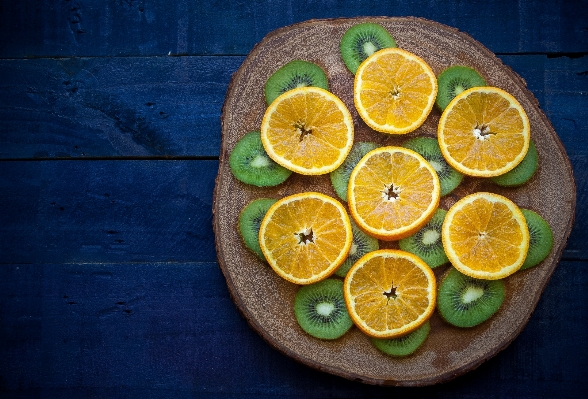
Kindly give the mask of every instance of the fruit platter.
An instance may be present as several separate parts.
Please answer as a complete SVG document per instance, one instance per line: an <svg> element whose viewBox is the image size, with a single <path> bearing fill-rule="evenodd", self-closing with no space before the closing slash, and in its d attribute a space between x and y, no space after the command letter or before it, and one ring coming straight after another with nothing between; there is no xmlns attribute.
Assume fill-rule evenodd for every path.
<svg viewBox="0 0 588 399"><path fill-rule="evenodd" d="M561 256L572 227L575 210L575 184L570 164L559 138L524 81L481 43L451 27L419 18L374 17L307 21L273 31L255 46L231 80L221 115L222 145L213 206L213 220L218 260L233 300L252 328L277 350L312 368L372 385L421 386L448 381L475 368L507 347L524 329ZM385 107L409 99L392 112ZM460 129L463 124L469 125L467 136Z"/></svg>

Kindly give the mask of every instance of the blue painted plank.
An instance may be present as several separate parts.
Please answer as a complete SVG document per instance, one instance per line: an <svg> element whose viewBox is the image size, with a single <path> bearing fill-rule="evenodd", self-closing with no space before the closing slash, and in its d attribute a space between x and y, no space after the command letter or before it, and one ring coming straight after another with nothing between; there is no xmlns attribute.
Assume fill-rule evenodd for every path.
<svg viewBox="0 0 588 399"><path fill-rule="evenodd" d="M299 364L271 348L249 327L232 302L218 265L212 262L177 264L73 264L5 265L0 268L0 387L3 397L41 397L45 398L114 397L309 398L339 397L354 398L424 397L447 398L487 398L489 394L499 398L571 397L588 388L584 373L588 365L588 308L584 305L588 299L588 262L561 262L556 269L525 329L510 346L475 370L445 384L421 388L388 388L365 385L320 372Z"/></svg>
<svg viewBox="0 0 588 399"><path fill-rule="evenodd" d="M26 161L0 162L0 241L0 264L29 263L146 262L204 262L216 260L212 222L213 192L219 161L150 161L146 160L92 161ZM563 255L564 259L588 259L588 250L586 246L588 211L588 156L577 156L572 159L578 189L576 215L576 222Z"/></svg>
<svg viewBox="0 0 588 399"><path fill-rule="evenodd" d="M14 60L0 62L0 158L38 158L143 156L203 156L218 155L220 144L220 112L231 75L242 63L243 57L155 57L151 58L118 58Z"/></svg>
<svg viewBox="0 0 588 399"><path fill-rule="evenodd" d="M231 75L236 71L245 57L149 57L145 58L116 58L16 60L0 61L0 159L118 157L218 157L220 148L220 114ZM570 155L588 155L588 56L573 59L568 57L550 58L543 55L526 55L522 56L501 56L503 62L524 78L562 140Z"/></svg>
<svg viewBox="0 0 588 399"><path fill-rule="evenodd" d="M528 88L538 100L541 108L551 122L555 130L564 144L569 155L588 155L588 55L579 58L561 57L551 58L544 55L531 55L527 56L500 56L501 60L509 66L525 80Z"/></svg>
<svg viewBox="0 0 588 399"><path fill-rule="evenodd" d="M201 55L205 54L244 55L271 30L309 19L364 16L414 16L428 18L457 28L468 33L493 51L502 53L535 52L586 52L588 48L588 34L585 22L588 18L587 1L539 0L513 2L509 0L485 2L398 0L385 2L373 0L359 2L354 0L336 1L327 0L299 1L284 0L240 1L231 0L211 3L182 0L172 2L161 0L110 0L99 2L88 0L34 1L0 2L0 58L74 56L138 56L176 54Z"/></svg>
<svg viewBox="0 0 588 399"><path fill-rule="evenodd" d="M153 262L216 261L212 226L212 197L218 166L218 161L33 161L29 162L0 162L0 263L139 262Z"/></svg>

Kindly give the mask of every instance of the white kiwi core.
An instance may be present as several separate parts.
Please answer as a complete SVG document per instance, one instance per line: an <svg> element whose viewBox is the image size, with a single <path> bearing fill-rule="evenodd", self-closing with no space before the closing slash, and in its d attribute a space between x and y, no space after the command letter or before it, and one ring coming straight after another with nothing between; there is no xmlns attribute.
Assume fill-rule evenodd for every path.
<svg viewBox="0 0 588 399"><path fill-rule="evenodd" d="M483 296L484 292L483 288L477 287L468 287L462 295L462 299L463 303L467 304L472 302L478 299Z"/></svg>

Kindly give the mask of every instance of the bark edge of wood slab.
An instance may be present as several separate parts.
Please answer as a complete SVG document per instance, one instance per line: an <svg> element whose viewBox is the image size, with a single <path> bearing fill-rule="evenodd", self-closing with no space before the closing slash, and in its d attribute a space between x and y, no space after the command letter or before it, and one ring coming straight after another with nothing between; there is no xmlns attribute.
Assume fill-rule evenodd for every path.
<svg viewBox="0 0 588 399"><path fill-rule="evenodd" d="M233 300L250 325L275 349L312 368L353 380L375 385L422 386L445 382L472 370L507 347L525 327L562 254L574 222L576 189L571 165L559 138L524 81L483 45L459 30L433 21L410 17L362 17L357 18L311 20L274 30L256 45L233 76L227 92L221 116L222 136L219 167L213 201L213 223L218 260ZM502 88L519 100L529 116L531 133L540 157L538 172L526 185L518 188L500 188L488 180L467 177L453 193L442 199L440 206L446 210L461 197L476 191L489 191L507 196L521 207L535 210L549 222L554 234L554 246L548 257L540 265L505 278L506 298L500 310L491 319L473 328L461 329L445 323L435 311L431 319L431 332L423 346L407 358L393 358L380 353L355 326L340 339L329 341L316 339L303 332L296 322L293 311L293 299L299 287L282 279L245 247L240 238L237 227L239 213L249 201L260 197L278 198L301 191L319 191L337 198L328 175L311 177L294 174L283 184L272 188L256 188L237 181L230 172L228 157L236 142L247 132L259 129L266 106L263 91L265 82L274 71L291 60L300 59L314 62L323 68L329 80L330 90L344 101L354 118L355 141L373 141L382 145L399 145L409 138L421 135L435 137L440 113L435 107L422 127L409 135L393 136L373 131L359 118L353 104L353 75L346 69L339 52L339 39L349 27L362 22L377 22L388 30L401 48L415 53L429 63L436 75L450 65L458 64L473 67L484 77L489 85ZM397 248L397 242L381 243L382 248ZM449 266L434 269L438 279Z"/></svg>

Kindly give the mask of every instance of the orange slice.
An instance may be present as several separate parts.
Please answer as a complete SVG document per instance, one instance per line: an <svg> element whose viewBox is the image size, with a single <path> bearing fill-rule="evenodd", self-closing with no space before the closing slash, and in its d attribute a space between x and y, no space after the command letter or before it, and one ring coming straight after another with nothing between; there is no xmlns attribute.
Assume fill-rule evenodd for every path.
<svg viewBox="0 0 588 399"><path fill-rule="evenodd" d="M345 260L352 245L352 231L350 221L345 209L338 201L326 195L315 192L306 192L292 195L277 201L267 212L260 226L259 239L261 249L268 262L275 272L283 278L297 284L310 284L329 277Z"/></svg>
<svg viewBox="0 0 588 399"><path fill-rule="evenodd" d="M404 251L386 249L371 252L360 258L347 274L344 283L344 295L349 314L356 325L365 333L370 336L380 338L394 338L408 333L418 328L429 319L435 307L436 299L436 284L435 275L427 264L415 255Z"/></svg>
<svg viewBox="0 0 588 399"><path fill-rule="evenodd" d="M521 162L528 151L530 140L530 126L528 118L520 103L511 95L504 90L494 87L475 87L461 93L452 100L443 112L438 125L438 137L440 148L447 162L457 170L467 175L481 177L494 177L508 172Z"/></svg>
<svg viewBox="0 0 588 399"><path fill-rule="evenodd" d="M442 240L445 251L452 265L464 274L474 278L492 280L504 278L518 270L522 265L526 257L530 240L530 234L523 214L517 205L507 198L497 194L482 192L478 192L462 198L449 209L442 227Z"/></svg>
<svg viewBox="0 0 588 399"><path fill-rule="evenodd" d="M397 240L412 235L422 227L433 215L439 203L440 195L440 184L437 174L433 168L424 158L414 151L400 147L380 147L366 154L352 171L348 185L348 203L351 214L359 227L369 234L383 240Z"/></svg>
<svg viewBox="0 0 588 399"><path fill-rule="evenodd" d="M352 116L343 102L335 95L323 89L315 87L303 87L288 91L276 98L267 109L263 118L261 126L261 137L264 148L269 156L277 163L295 172L306 175L317 175L329 173L341 165L349 152L353 143L354 133Z"/></svg>
<svg viewBox="0 0 588 399"><path fill-rule="evenodd" d="M403 134L413 131L423 124L430 112L436 99L438 87L436 77L429 65L421 58L405 50L397 48L388 48L376 52L366 59L359 67L355 75L354 88L354 100L357 111L366 124L373 129L384 133Z"/></svg>

